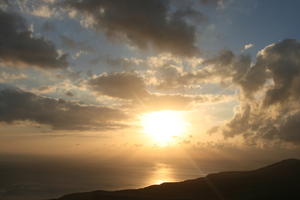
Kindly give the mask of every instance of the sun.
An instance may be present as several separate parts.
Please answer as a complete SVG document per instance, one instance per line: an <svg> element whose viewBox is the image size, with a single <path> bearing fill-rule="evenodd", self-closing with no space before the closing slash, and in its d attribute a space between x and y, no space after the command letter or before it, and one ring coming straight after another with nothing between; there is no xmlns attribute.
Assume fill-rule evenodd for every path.
<svg viewBox="0 0 300 200"><path fill-rule="evenodd" d="M168 110L163 111L155 112L154 112L143 114L141 118L141 123L143 127L145 133L151 136L152 139L157 143L161 145L165 145L169 143L173 139L177 136L178 136L184 133L186 129L187 125L187 124L181 112Z"/></svg>

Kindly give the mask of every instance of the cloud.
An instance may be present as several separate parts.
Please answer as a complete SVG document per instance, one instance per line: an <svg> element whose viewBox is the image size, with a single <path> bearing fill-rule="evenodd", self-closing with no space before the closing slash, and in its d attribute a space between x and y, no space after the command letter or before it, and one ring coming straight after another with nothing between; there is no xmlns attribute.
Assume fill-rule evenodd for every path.
<svg viewBox="0 0 300 200"><path fill-rule="evenodd" d="M155 73L158 78L158 89L172 89L188 87L195 86L199 86L199 84L208 83L218 83L223 82L229 84L234 84L243 87L244 77L247 73L251 66L251 57L247 55L241 55L237 56L232 52L228 50L224 50L218 55L212 58L201 61L200 63L198 60L196 66L192 67L193 61L189 64L192 69L183 71L183 64L165 63L157 67Z"/></svg>
<svg viewBox="0 0 300 200"><path fill-rule="evenodd" d="M113 73L109 74L105 73L93 78L89 80L88 85L96 92L101 95L105 95L122 99L134 99L148 96L149 94L146 90L146 88L143 79L140 77L136 75L138 74L127 72L116 72L118 73Z"/></svg>
<svg viewBox="0 0 300 200"><path fill-rule="evenodd" d="M11 10L24 12L22 13L27 14L37 17L47 19L53 18L60 17L61 13L59 11L54 5L58 0L29 0L31 1L25 0L7 0L8 9Z"/></svg>
<svg viewBox="0 0 300 200"><path fill-rule="evenodd" d="M281 103L283 104L289 102L289 100L296 101L300 95L300 85L299 87L300 79L300 43L295 40L290 39L282 41L276 44L271 45L262 50L259 54L258 61L264 66L266 71L270 71L271 77L274 83L272 87L267 91L264 101L264 105L270 105L276 103Z"/></svg>
<svg viewBox="0 0 300 200"><path fill-rule="evenodd" d="M0 71L0 83L3 83L12 82L16 80L19 80L28 78L29 77L25 74L21 73L13 73L2 71Z"/></svg>
<svg viewBox="0 0 300 200"><path fill-rule="evenodd" d="M245 45L244 46L244 50L246 50L251 48L255 45L250 43Z"/></svg>
<svg viewBox="0 0 300 200"><path fill-rule="evenodd" d="M11 123L18 121L32 121L43 125L47 125L56 130L89 130L93 129L97 130L121 128L125 126L119 121L125 120L127 116L122 111L110 108L87 105L82 105L77 103L66 101L62 99L56 99L39 96L29 92L26 92L17 88L7 87L2 85L0 89L0 122Z"/></svg>
<svg viewBox="0 0 300 200"><path fill-rule="evenodd" d="M155 74L157 78L158 86L157 84L157 89L162 90L166 90L181 87L185 85L186 84L181 84L181 77L185 76L183 74L183 73L180 68L175 65L169 64L165 64L161 66L156 68Z"/></svg>
<svg viewBox="0 0 300 200"><path fill-rule="evenodd" d="M56 31L56 27L54 23L51 23L47 21L48 22L46 22L41 26L43 27L41 27L44 32L55 32Z"/></svg>
<svg viewBox="0 0 300 200"><path fill-rule="evenodd" d="M8 0L0 0L0 8L5 8L8 4Z"/></svg>
<svg viewBox="0 0 300 200"><path fill-rule="evenodd" d="M87 83L90 88L99 95L104 95L125 100L131 102L135 106L143 108L141 109L159 110L163 109L164 110L170 109L179 110L185 110L191 108L193 103L214 102L223 100L227 97L220 95L215 96L205 95L194 95L172 94L165 94L150 92L147 88L144 79L136 73L132 72L117 72L115 73L104 73L98 76L91 78Z"/></svg>
<svg viewBox="0 0 300 200"><path fill-rule="evenodd" d="M155 110L191 110L195 108L197 106L202 103L214 103L228 100L228 96L224 95L185 95L180 93L178 94L169 94L151 93L151 96L145 99L140 100L139 102L142 108L148 110L152 111Z"/></svg>
<svg viewBox="0 0 300 200"><path fill-rule="evenodd" d="M235 82L235 84L241 86L242 93L240 105L235 114L232 120L225 125L222 130L223 134L228 137L232 137L238 135L242 135L249 141L255 141L260 139L269 140L280 140L300 144L300 135L298 130L300 130L300 105L299 101L300 93L300 43L293 39L287 39L277 43L271 44L260 51L257 55L256 62L245 70L242 70L240 75L241 79Z"/></svg>
<svg viewBox="0 0 300 200"><path fill-rule="evenodd" d="M64 94L69 97L74 97L74 93L70 91L68 91Z"/></svg>
<svg viewBox="0 0 300 200"><path fill-rule="evenodd" d="M195 45L196 39L196 27L186 22L184 18L195 18L199 19L202 15L196 11L191 9L185 10L185 12L171 12L171 6L169 5L169 1L153 0L117 0L113 1L107 0L64 0L62 4L67 8L77 12L79 14L84 16L83 19L88 24L97 30L104 31L109 38L124 38L130 43L142 49L147 49L151 47L160 52L170 52L176 55L187 56L193 56L198 54L198 50Z"/></svg>
<svg viewBox="0 0 300 200"><path fill-rule="evenodd" d="M32 15L40 17L49 18L55 15L55 12L47 5L42 5L38 7L31 12Z"/></svg>
<svg viewBox="0 0 300 200"><path fill-rule="evenodd" d="M186 1L178 0L172 0L172 3L175 3L180 6L178 7L183 7L189 5L191 6L189 7L198 6L202 6L200 7L206 6L210 6L216 8L224 8L226 2L227 4L228 0L184 0Z"/></svg>
<svg viewBox="0 0 300 200"><path fill-rule="evenodd" d="M0 63L10 65L21 67L25 66L30 67L32 66L44 69L54 69L63 68L67 67L66 54L60 55L52 43L40 37L34 37L33 32L29 30L23 18L14 13L10 13L0 10L0 25L1 29L0 34Z"/></svg>

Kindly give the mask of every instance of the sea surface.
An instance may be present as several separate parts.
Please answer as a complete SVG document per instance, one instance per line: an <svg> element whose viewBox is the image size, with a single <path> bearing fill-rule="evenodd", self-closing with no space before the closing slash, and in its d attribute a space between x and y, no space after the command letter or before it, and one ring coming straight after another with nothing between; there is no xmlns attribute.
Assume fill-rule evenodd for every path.
<svg viewBox="0 0 300 200"><path fill-rule="evenodd" d="M178 167L164 163L152 163L148 162L144 163L135 162L115 161L104 161L100 159L97 161L85 161L73 159L53 159L38 157L17 156L13 157L9 156L0 156L0 200L37 200L53 198L70 193L97 190L101 189L106 190L115 190L133 188L139 188L155 184L159 184L163 182L172 182L195 178L202 176L206 173L194 168Z"/></svg>
<svg viewBox="0 0 300 200"><path fill-rule="evenodd" d="M0 155L0 200L40 200L58 197L69 193L99 190L114 190L138 188L144 187L155 184L160 184L164 182L173 182L202 177L209 173L221 171L226 169L220 168L221 164L205 165L192 165L183 163L179 164L153 161L141 162L132 160L126 161L119 159L113 160L104 160L100 158L92 160L82 160L78 159L39 157L19 155L18 156L4 155Z"/></svg>

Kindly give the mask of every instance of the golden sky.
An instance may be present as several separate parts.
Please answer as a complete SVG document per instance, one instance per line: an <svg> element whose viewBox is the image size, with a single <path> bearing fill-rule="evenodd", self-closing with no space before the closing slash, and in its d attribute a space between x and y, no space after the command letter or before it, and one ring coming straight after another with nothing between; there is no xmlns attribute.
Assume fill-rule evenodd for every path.
<svg viewBox="0 0 300 200"><path fill-rule="evenodd" d="M0 1L0 153L7 154L54 155L58 156L73 155L87 156L93 154L109 158L120 155L126 158L134 154L141 160L154 157L158 159L162 154L175 159L189 157L193 160L201 159L234 160L242 159L246 156L257 155L257 159L276 159L295 156L299 151L300 137L299 133L300 111L299 99L300 67L300 55L299 30L287 22L294 21L290 13L298 15L291 5L283 9L279 1L272 4L273 11L263 12L268 3L255 0L253 4L246 1L226 0L188 0L182 1L140 0L82 0L31 0L21 1ZM283 13L282 21L277 22L281 28L269 23L281 8Z"/></svg>

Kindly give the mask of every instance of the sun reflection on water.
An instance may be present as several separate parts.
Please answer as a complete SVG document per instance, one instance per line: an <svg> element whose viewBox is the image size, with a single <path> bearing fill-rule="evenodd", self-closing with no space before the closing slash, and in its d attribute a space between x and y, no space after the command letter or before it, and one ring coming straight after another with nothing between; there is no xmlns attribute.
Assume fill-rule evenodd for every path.
<svg viewBox="0 0 300 200"><path fill-rule="evenodd" d="M149 185L151 185L155 184L155 185L164 183L165 182L173 182L177 180L174 178L174 174L173 169L169 167L169 166L165 164L160 163L156 165L153 172L150 174L152 174L149 179Z"/></svg>

